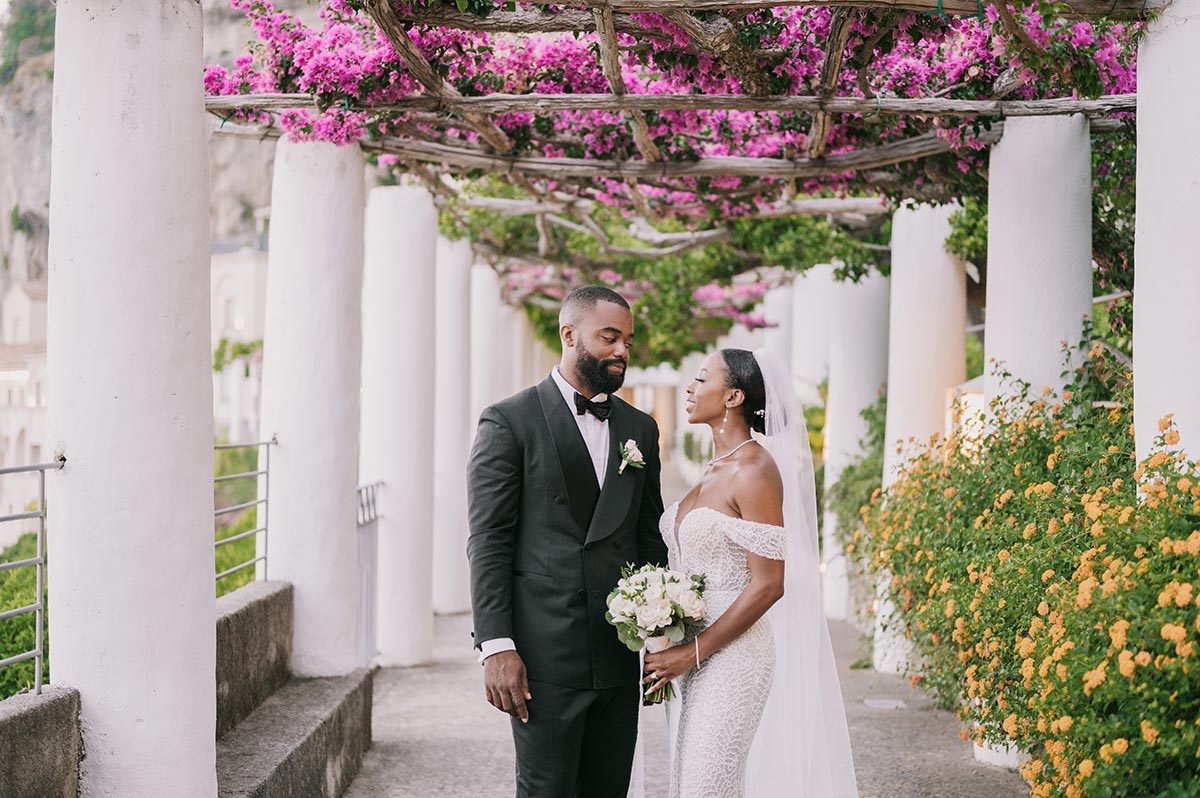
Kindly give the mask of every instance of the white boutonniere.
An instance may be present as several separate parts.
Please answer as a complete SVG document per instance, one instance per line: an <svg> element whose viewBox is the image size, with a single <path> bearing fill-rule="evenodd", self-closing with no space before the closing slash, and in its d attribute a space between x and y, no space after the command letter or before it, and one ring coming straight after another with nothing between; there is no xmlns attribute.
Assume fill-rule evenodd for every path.
<svg viewBox="0 0 1200 798"><path fill-rule="evenodd" d="M637 443L634 439L630 439L620 446L619 450L622 461L618 470L618 475L622 474L627 466L640 469L645 467L645 463L644 458L638 447Z"/></svg>

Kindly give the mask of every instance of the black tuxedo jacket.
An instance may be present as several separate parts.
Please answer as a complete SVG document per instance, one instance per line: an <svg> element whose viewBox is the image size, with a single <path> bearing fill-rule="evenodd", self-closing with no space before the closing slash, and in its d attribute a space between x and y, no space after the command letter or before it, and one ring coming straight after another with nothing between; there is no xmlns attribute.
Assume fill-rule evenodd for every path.
<svg viewBox="0 0 1200 798"><path fill-rule="evenodd" d="M667 552L657 525L663 511L657 426L652 418L614 396L610 425L610 446L605 484L598 487L592 461L574 418L552 377L482 411L468 469L469 538L468 542L475 644L495 638L512 637L532 680L576 689L604 689L638 682L637 655L620 643L615 629L605 621L606 597L618 581L623 564L666 563ZM645 457L645 468L628 467L619 475L619 447L632 438Z"/></svg>

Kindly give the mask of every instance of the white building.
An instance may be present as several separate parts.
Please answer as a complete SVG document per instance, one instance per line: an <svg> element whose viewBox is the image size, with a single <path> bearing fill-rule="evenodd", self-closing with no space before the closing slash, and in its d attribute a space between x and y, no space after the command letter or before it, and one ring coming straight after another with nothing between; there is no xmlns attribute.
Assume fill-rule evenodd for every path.
<svg viewBox="0 0 1200 798"><path fill-rule="evenodd" d="M223 252L221 247L214 247L211 272L212 344L215 353L224 338L231 347L234 343L249 344L261 343L263 337L267 265L267 252L260 246L249 246ZM261 379L261 346L254 346L252 354L234 359L213 376L213 406L215 433L218 439L233 442L247 442L255 440L258 432L259 402Z"/></svg>
<svg viewBox="0 0 1200 798"><path fill-rule="evenodd" d="M0 300L0 430L0 468L43 462L52 455L45 442L46 418L46 321L47 291L44 281L11 285ZM0 477L0 514L6 515L23 512L30 503L37 500L37 477L31 473ZM28 523L0 525L0 547L9 545L32 526Z"/></svg>
<svg viewBox="0 0 1200 798"><path fill-rule="evenodd" d="M54 456L53 445L46 440L47 418L47 393L46 389L47 285L44 281L12 283L0 298L0 468L47 462ZM212 258L212 345L215 352L222 338L247 345L262 340L267 260L265 250L256 243L238 248L215 246ZM261 374L261 350L256 347L253 354L231 361L222 372L213 374L214 423L217 437L234 442L254 440L258 430L259 389ZM0 515L21 513L38 499L38 477L32 473L0 477ZM21 534L34 528L32 522L0 524L0 549L13 544Z"/></svg>

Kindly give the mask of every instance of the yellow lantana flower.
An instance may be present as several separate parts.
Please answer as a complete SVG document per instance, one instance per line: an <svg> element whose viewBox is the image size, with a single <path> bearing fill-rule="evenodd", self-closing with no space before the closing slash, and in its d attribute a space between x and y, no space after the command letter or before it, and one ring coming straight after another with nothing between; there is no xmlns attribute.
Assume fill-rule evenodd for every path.
<svg viewBox="0 0 1200 798"><path fill-rule="evenodd" d="M1113 624L1109 632L1113 647L1120 650L1126 646L1127 632L1130 626L1130 621L1122 619Z"/></svg>
<svg viewBox="0 0 1200 798"><path fill-rule="evenodd" d="M1186 637L1187 633L1187 629L1183 626L1171 623L1167 623L1162 627L1161 632L1162 639L1178 643L1182 642Z"/></svg>

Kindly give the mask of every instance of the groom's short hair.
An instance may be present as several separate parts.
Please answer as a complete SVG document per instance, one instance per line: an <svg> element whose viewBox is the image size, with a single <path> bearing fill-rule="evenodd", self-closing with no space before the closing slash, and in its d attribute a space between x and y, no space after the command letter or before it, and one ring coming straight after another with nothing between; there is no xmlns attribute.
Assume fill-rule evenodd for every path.
<svg viewBox="0 0 1200 798"><path fill-rule="evenodd" d="M575 289L566 296L561 305L559 317L559 325L575 325L600 302L609 302L630 309L630 305L621 295L609 288L597 285L586 285Z"/></svg>

